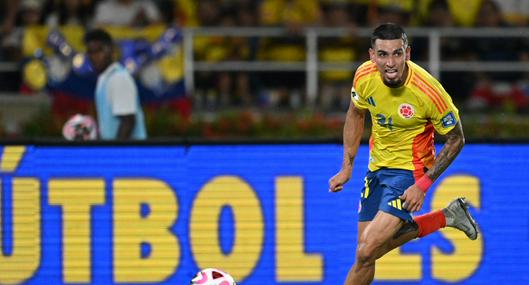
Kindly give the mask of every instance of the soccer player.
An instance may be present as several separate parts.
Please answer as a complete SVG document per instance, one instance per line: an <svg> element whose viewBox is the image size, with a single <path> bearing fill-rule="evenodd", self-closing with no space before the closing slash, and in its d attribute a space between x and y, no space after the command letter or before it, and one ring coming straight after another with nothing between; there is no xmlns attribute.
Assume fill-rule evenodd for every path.
<svg viewBox="0 0 529 285"><path fill-rule="evenodd" d="M140 105L138 93L134 80L125 67L113 59L113 41L110 35L105 31L101 29L95 29L85 34L84 38L84 42L86 46L86 51L92 67L98 73L98 77L95 94L95 99L100 138L105 140L120 139L146 139L146 131L143 112Z"/></svg>
<svg viewBox="0 0 529 285"><path fill-rule="evenodd" d="M358 239L355 263L349 272L345 284L349 285L370 284L374 277L376 260L388 252L412 239L424 236L446 226L460 229L473 241L478 235L477 225L469 214L464 198L455 199L444 209L413 218L410 214L421 209L428 189L460 152L465 141L458 112L450 97L438 81L427 72L410 60L410 50L406 33L399 25L388 23L376 27L371 36L370 60L362 64L356 71L351 92L351 102L346 117L343 134L344 146L344 156L341 170L329 180L329 192L339 192L350 178L354 161L364 128L365 115L368 110L373 123L370 144L369 170L365 178L365 185L361 195L358 229ZM434 131L446 136L446 141L440 153L435 158Z"/></svg>

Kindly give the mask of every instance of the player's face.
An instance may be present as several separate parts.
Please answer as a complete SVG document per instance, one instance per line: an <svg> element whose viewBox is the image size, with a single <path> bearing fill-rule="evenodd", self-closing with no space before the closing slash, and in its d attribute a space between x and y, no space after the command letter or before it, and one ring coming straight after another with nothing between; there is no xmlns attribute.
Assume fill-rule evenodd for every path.
<svg viewBox="0 0 529 285"><path fill-rule="evenodd" d="M112 48L100 41L91 41L87 43L86 50L89 59L92 66L97 73L100 73L106 69L112 62Z"/></svg>
<svg viewBox="0 0 529 285"><path fill-rule="evenodd" d="M410 47L406 47L402 39L386 40L377 39L373 47L369 49L370 58L372 62L376 63L384 83L389 87L400 87L404 82L407 75L407 67L406 62L410 57Z"/></svg>

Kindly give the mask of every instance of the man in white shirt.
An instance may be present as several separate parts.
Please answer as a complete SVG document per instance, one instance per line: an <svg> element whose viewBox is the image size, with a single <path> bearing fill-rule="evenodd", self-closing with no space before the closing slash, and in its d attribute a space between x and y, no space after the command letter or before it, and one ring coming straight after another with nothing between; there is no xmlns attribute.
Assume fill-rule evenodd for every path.
<svg viewBox="0 0 529 285"><path fill-rule="evenodd" d="M95 16L95 25L107 25L126 26L133 27L144 26L161 22L161 15L156 5L150 0L106 0L98 3L96 7Z"/></svg>
<svg viewBox="0 0 529 285"><path fill-rule="evenodd" d="M84 38L87 54L93 69L99 74L95 94L95 99L98 121L100 138L105 140L120 139L146 139L146 131L143 113L140 104L137 89L134 81L132 77L125 67L113 59L113 42L111 36L105 31L101 29L95 29L87 33Z"/></svg>

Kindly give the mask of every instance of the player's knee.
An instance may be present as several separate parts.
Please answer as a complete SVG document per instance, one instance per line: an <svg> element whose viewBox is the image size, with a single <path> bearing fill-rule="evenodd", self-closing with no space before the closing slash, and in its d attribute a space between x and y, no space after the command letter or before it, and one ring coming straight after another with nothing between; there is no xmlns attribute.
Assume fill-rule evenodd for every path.
<svg viewBox="0 0 529 285"><path fill-rule="evenodd" d="M357 248L356 255L357 262L359 265L366 266L370 266L374 264L376 259L375 248L376 248L371 242L367 241L360 241Z"/></svg>

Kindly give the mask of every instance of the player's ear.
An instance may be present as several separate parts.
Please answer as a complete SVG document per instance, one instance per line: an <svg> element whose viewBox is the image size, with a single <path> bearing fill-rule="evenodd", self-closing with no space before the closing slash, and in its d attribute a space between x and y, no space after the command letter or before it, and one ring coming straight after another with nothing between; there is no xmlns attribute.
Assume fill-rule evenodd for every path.
<svg viewBox="0 0 529 285"><path fill-rule="evenodd" d="M373 48L369 48L369 52L370 60L373 62L375 62L375 52Z"/></svg>
<svg viewBox="0 0 529 285"><path fill-rule="evenodd" d="M406 49L406 60L410 60L411 58L411 48L409 45Z"/></svg>

